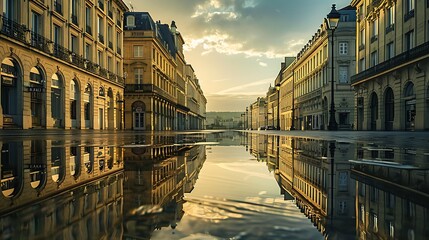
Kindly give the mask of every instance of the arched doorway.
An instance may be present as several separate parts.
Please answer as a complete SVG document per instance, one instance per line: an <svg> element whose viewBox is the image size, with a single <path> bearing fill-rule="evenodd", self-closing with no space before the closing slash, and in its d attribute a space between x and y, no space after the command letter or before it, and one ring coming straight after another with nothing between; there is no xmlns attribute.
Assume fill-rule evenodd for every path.
<svg viewBox="0 0 429 240"><path fill-rule="evenodd" d="M145 112L146 108L144 103L140 101L137 101L132 104L133 120L133 129L138 130L145 130Z"/></svg>
<svg viewBox="0 0 429 240"><path fill-rule="evenodd" d="M70 109L71 127L74 128L79 128L80 110L80 91L76 79L72 79L70 83Z"/></svg>
<svg viewBox="0 0 429 240"><path fill-rule="evenodd" d="M39 67L33 67L30 71L30 84L29 91L31 95L31 107L32 123L32 127L40 127L45 125L45 104L44 106L45 98L45 84L46 80Z"/></svg>
<svg viewBox="0 0 429 240"><path fill-rule="evenodd" d="M107 104L108 110L107 108L108 120L107 125L108 129L115 129L114 123L115 125L114 112L114 99L113 92L111 88L108 89L107 100Z"/></svg>
<svg viewBox="0 0 429 240"><path fill-rule="evenodd" d="M60 74L58 73L54 73L52 77L51 88L51 116L54 122L53 121L53 126L59 128L64 126L64 106L63 101L64 97L63 86L63 80Z"/></svg>
<svg viewBox="0 0 429 240"><path fill-rule="evenodd" d="M1 64L1 105L3 117L3 126L11 126L15 125L22 126L22 100L18 99L22 98L22 87L21 71L19 66L15 60L11 58L5 58Z"/></svg>
<svg viewBox="0 0 429 240"><path fill-rule="evenodd" d="M371 95L370 100L370 130L374 131L377 130L377 125L376 125L378 117L378 97L376 93L374 91Z"/></svg>
<svg viewBox="0 0 429 240"><path fill-rule="evenodd" d="M22 188L23 176L22 177L23 168L22 164L23 158L23 152L21 147L18 142L11 142L9 143L4 143L1 145L0 170L1 190L4 197L10 198L19 195Z"/></svg>
<svg viewBox="0 0 429 240"><path fill-rule="evenodd" d="M93 114L92 110L93 102L93 91L91 85L88 83L85 88L84 91L83 99L84 103L84 128L87 129L93 128L92 123L92 118Z"/></svg>
<svg viewBox="0 0 429 240"><path fill-rule="evenodd" d="M51 152L51 177L53 181L54 182L60 184L62 183L65 177L65 154L64 147L61 147L61 143L59 142L54 142L52 143Z"/></svg>
<svg viewBox="0 0 429 240"><path fill-rule="evenodd" d="M29 167L30 171L31 187L39 191L46 185L47 170L46 167L47 166L46 161L46 142L41 140L32 140L31 143L31 161Z"/></svg>
<svg viewBox="0 0 429 240"><path fill-rule="evenodd" d="M78 179L81 173L81 160L80 155L81 157L80 147L78 146L73 146L71 147L70 148L70 157L69 162L70 166L70 175L74 177L76 179Z"/></svg>
<svg viewBox="0 0 429 240"><path fill-rule="evenodd" d="M100 130L104 129L104 102L103 103L103 107L98 109L99 113L99 128ZM103 86L100 86L98 94L100 98L101 97L104 101L105 96L105 91Z"/></svg>
<svg viewBox="0 0 429 240"><path fill-rule="evenodd" d="M393 91L390 87L385 90L384 98L385 100L385 130L389 130L387 131L393 130L394 112L394 96Z"/></svg>
<svg viewBox="0 0 429 240"><path fill-rule="evenodd" d="M405 129L408 130L414 130L415 128L416 107L416 100L414 90L414 85L412 82L408 82L410 83L407 83L404 90L405 108Z"/></svg>

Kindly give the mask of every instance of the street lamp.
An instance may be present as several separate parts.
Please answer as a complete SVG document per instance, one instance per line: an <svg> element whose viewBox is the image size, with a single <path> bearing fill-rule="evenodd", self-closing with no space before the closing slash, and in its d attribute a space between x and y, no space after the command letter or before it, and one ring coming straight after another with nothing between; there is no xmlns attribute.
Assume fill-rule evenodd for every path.
<svg viewBox="0 0 429 240"><path fill-rule="evenodd" d="M335 119L335 114L334 91L334 33L336 28L337 28L340 16L338 12L335 7L337 5L333 4L332 3L332 8L330 13L327 16L327 21L328 27L331 31L331 65L332 63L331 70L331 103L329 113L330 111L330 117L329 121L328 130L336 130L338 129L338 125Z"/></svg>
<svg viewBox="0 0 429 240"><path fill-rule="evenodd" d="M277 125L276 129L279 130L280 130L280 83L279 83L275 85L275 88L277 92Z"/></svg>

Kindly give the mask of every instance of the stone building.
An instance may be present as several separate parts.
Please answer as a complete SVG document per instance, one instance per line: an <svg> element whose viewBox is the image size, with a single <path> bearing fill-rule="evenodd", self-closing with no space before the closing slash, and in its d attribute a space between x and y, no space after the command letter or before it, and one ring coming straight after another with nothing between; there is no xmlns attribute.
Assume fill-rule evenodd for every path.
<svg viewBox="0 0 429 240"><path fill-rule="evenodd" d="M375 1L353 0L350 4L357 8L356 36L357 34L356 75L352 77L352 85L355 89L356 107L356 129L361 130L422 130L429 129L429 106L428 55L429 25L426 10L429 5L427 1L406 0L391 1L383 0Z"/></svg>
<svg viewBox="0 0 429 240"><path fill-rule="evenodd" d="M25 129L34 128L121 129L123 124L122 109L124 80L122 71L123 59L121 50L122 46L122 23L123 15L128 9L122 0L91 0L79 1L75 0L65 1L60 0L50 1L37 0L25 1L1 0L0 9L2 13L0 24L1 97L0 120L0 128L12 127Z"/></svg>
<svg viewBox="0 0 429 240"><path fill-rule="evenodd" d="M349 6L337 11L340 13L340 21L337 28L334 33L334 42L332 46L332 31L327 28L326 20L313 36L297 55L295 62L290 66L293 73L293 99L294 105L293 112L295 129L310 130L317 129L326 130L329 120L329 107L331 103L331 81L334 80L334 89L335 117L338 124L338 129L352 129L352 125L354 117L353 111L354 105L353 91L350 85L350 77L354 71L355 50L354 46L355 42L355 9ZM333 77L331 70L334 67Z"/></svg>
<svg viewBox="0 0 429 240"><path fill-rule="evenodd" d="M176 26L174 21L169 25L154 21L148 12L127 12L125 16L124 37L125 58L124 67L127 76L125 82L125 125L126 129L143 130L173 130L202 129L205 117L206 101L192 66L186 63L183 52L184 41Z"/></svg>
<svg viewBox="0 0 429 240"><path fill-rule="evenodd" d="M255 102L250 105L249 113L250 117L250 123L249 127L253 130L257 130L261 128L262 127L266 127L267 125L267 105L266 98L261 98L259 97Z"/></svg>

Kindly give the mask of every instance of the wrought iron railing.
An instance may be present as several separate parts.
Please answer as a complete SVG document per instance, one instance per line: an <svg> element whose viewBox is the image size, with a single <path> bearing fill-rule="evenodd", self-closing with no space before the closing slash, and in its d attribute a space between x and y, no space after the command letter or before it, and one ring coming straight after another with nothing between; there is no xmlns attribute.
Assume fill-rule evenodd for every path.
<svg viewBox="0 0 429 240"><path fill-rule="evenodd" d="M108 15L112 20L113 18L113 12L110 10L108 10Z"/></svg>
<svg viewBox="0 0 429 240"><path fill-rule="evenodd" d="M414 48L400 54L375 66L370 68L355 75L351 77L352 84L357 82L368 78L380 73L384 72L388 70L406 63L410 61L427 55L429 56L429 42L420 45Z"/></svg>
<svg viewBox="0 0 429 240"><path fill-rule="evenodd" d="M69 62L69 50L66 48L58 44L54 44L53 49L53 55L58 58L65 61Z"/></svg>
<svg viewBox="0 0 429 240"><path fill-rule="evenodd" d="M110 40L108 43L108 47L113 50L113 44Z"/></svg>
<svg viewBox="0 0 429 240"><path fill-rule="evenodd" d="M81 56L80 56L75 53L71 53L71 63L76 66L81 68L85 68L85 59Z"/></svg>
<svg viewBox="0 0 429 240"><path fill-rule="evenodd" d="M49 50L48 44L50 41L41 35L32 31L31 32L31 38L30 45L44 52L49 53L50 53Z"/></svg>
<svg viewBox="0 0 429 240"><path fill-rule="evenodd" d="M26 43L25 32L26 34L27 29L25 25L22 25L4 16L2 16L2 22L1 33L7 36L15 39L21 42Z"/></svg>
<svg viewBox="0 0 429 240"><path fill-rule="evenodd" d="M408 21L409 19L414 17L414 10L415 9L411 10L408 12L404 14L404 22Z"/></svg>

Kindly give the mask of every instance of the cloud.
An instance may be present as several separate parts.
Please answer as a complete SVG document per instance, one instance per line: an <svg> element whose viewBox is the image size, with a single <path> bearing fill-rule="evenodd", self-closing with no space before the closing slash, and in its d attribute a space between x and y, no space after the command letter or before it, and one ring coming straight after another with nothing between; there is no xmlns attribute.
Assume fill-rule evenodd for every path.
<svg viewBox="0 0 429 240"><path fill-rule="evenodd" d="M236 94L251 95L258 94L266 92L267 88L261 89L260 91L254 92L246 91L246 89L248 89L252 87L262 86L266 86L274 79L268 78L267 79L263 79L258 81L251 82L246 84L242 84L238 86L231 87L227 89L225 89L216 93L216 95Z"/></svg>
<svg viewBox="0 0 429 240"><path fill-rule="evenodd" d="M267 66L267 63L263 62L259 62L259 65L265 67Z"/></svg>

